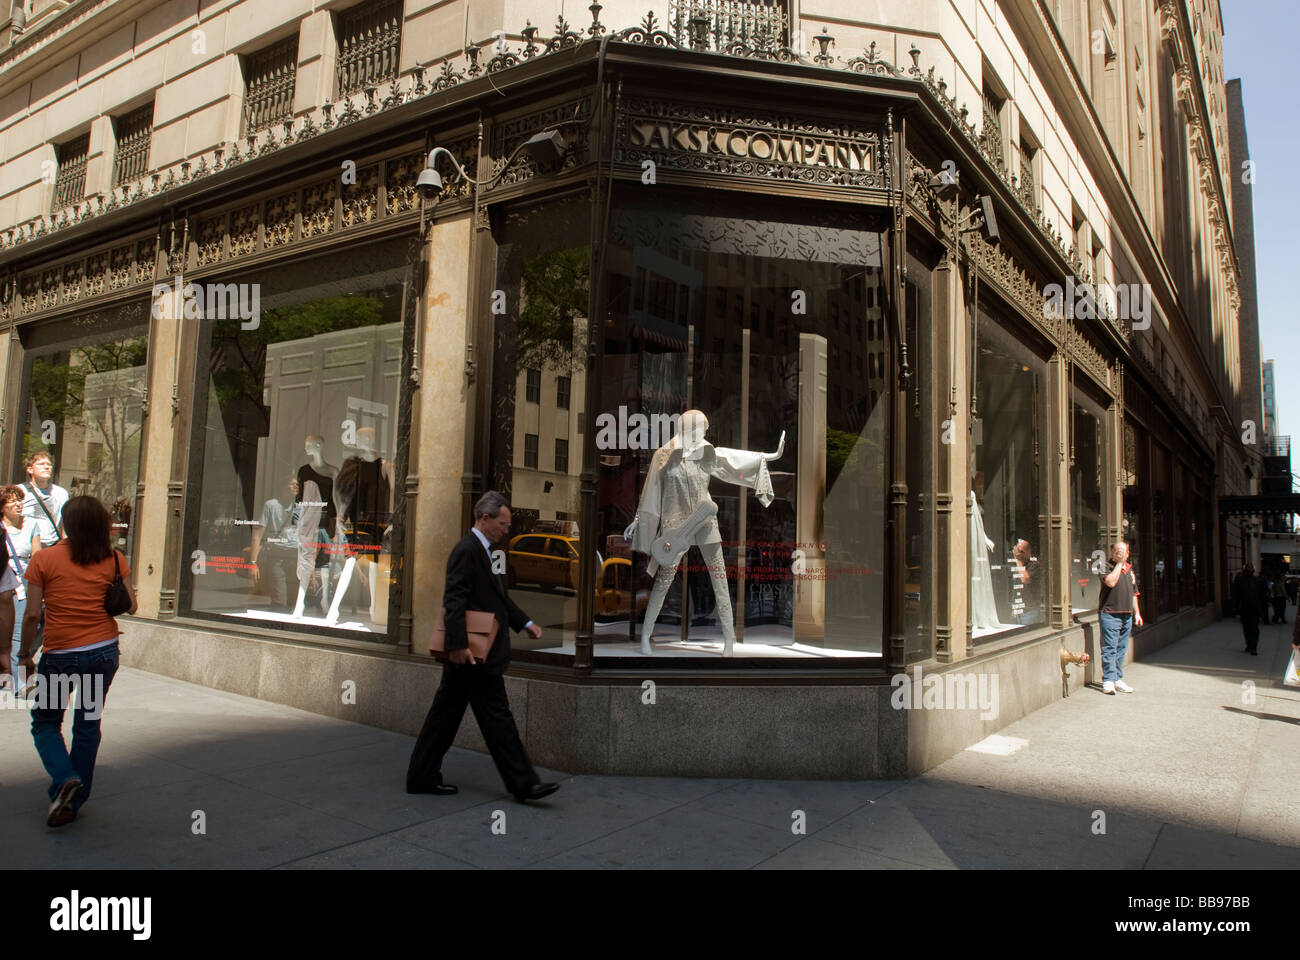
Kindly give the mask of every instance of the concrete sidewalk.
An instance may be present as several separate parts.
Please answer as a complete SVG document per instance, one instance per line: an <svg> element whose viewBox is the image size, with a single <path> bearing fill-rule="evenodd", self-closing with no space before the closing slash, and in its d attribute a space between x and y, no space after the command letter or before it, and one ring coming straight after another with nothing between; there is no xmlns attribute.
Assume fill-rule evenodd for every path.
<svg viewBox="0 0 1300 960"><path fill-rule="evenodd" d="M504 793L489 756L457 749L448 756L443 775L461 788L456 797L407 796L403 777L413 738L123 668L109 696L93 798L75 823L55 831L44 826L46 778L32 747L26 710L0 708L0 867L340 868L649 867L710 868L1294 868L1300 864L1300 809L1293 792L1300 779L1300 690L1281 687L1291 627L1263 627L1259 657L1247 657L1236 622L1223 620L1125 670L1137 693L1110 697L1088 688L1035 713L925 774L910 781L816 782L636 778L540 772L563 786L548 802L521 807ZM1254 681L1255 703L1243 702L1244 680ZM206 833L193 832L201 813Z"/></svg>

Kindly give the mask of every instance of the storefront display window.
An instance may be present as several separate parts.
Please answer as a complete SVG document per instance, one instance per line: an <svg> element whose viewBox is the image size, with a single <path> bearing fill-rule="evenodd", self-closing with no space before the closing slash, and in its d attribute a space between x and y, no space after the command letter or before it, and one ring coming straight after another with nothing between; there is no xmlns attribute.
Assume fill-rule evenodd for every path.
<svg viewBox="0 0 1300 960"><path fill-rule="evenodd" d="M143 401L147 394L148 305L143 300L114 309L95 312L24 331L23 395L26 412L25 430L12 475L16 483L27 482L24 466L27 454L46 450L52 458L51 482L67 491L68 496L92 495L105 504L112 517L115 546L129 556L135 537L134 521L143 435Z"/></svg>
<svg viewBox="0 0 1300 960"><path fill-rule="evenodd" d="M493 309L491 436L487 486L504 494L511 503L512 525L503 560L513 599L544 631L540 641L521 633L511 637L512 649L572 654L576 632L581 551L592 539L579 525L586 377L591 215L588 202L574 199L507 211L499 230L495 294L501 307ZM622 571L597 540L597 609L604 594L617 592Z"/></svg>
<svg viewBox="0 0 1300 960"><path fill-rule="evenodd" d="M607 253L607 303L597 417L599 543L604 555L629 567L628 591L606 597L596 621L597 655L778 657L799 660L879 656L885 627L884 548L889 385L894 363L887 319L882 222L866 213L779 208L737 216L736 203L698 196L657 194L654 204L630 195L614 202Z"/></svg>
<svg viewBox="0 0 1300 960"><path fill-rule="evenodd" d="M1070 606L1073 613L1096 612L1099 606L1100 572L1105 570L1110 547L1104 542L1103 490L1105 474L1104 414L1100 405L1076 389L1072 393L1070 496L1071 537Z"/></svg>
<svg viewBox="0 0 1300 960"><path fill-rule="evenodd" d="M199 368L191 475L199 500L189 502L184 590L190 612L306 629L332 628L370 637L387 635L394 620L398 514L401 509L405 451L398 448L406 434L402 375L405 316L412 304L414 246L406 241L391 241L231 279L231 284L256 288L261 312L255 319L205 317L200 321ZM214 283L204 285L205 301L215 299Z"/></svg>
<svg viewBox="0 0 1300 960"><path fill-rule="evenodd" d="M981 308L977 338L976 400L979 419L973 430L973 466L970 512L970 612L973 640L992 637L1026 625L1045 623L1049 577L1046 544L1047 471L1043 469L1044 431L1048 418L1044 361L1026 343Z"/></svg>

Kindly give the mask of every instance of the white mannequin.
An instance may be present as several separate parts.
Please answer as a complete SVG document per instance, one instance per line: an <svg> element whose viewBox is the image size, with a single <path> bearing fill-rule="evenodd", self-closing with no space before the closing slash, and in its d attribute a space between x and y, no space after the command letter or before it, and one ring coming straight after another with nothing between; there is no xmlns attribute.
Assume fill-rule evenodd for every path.
<svg viewBox="0 0 1300 960"><path fill-rule="evenodd" d="M309 479L301 483L301 492L303 508L300 521L299 556L297 569L299 586L295 607L291 615L294 620L301 620L304 614L307 589L314 569L318 549L317 536L323 507L318 505L325 499L316 481ZM323 456L324 438L317 433L305 437L304 448L308 463L304 465L323 477L336 478L338 468L325 462ZM329 567L321 567L322 598L329 595L328 587Z"/></svg>
<svg viewBox="0 0 1300 960"><path fill-rule="evenodd" d="M347 558L339 577L326 621L327 624L336 624L339 617L339 610L358 561L357 555L351 553ZM379 454L375 447L375 431L373 427L364 427L356 431L357 444L355 457L365 462L372 463L379 459ZM378 564L368 561L368 583L370 590L370 617L373 623L376 619L375 603L378 569ZM349 504L345 499L337 483L334 488L334 497L338 516L343 517ZM391 492L392 486L390 462L384 461L381 467L381 476ZM335 540L339 543L346 542L341 523ZM362 559L373 560L366 555Z"/></svg>
<svg viewBox="0 0 1300 960"><path fill-rule="evenodd" d="M757 497L766 508L774 499L766 463L781 458L784 446L784 432L776 453L769 454L714 447L704 438L709 424L702 411L690 410L681 415L678 434L655 453L635 518L624 534L636 551L649 552L656 537L669 537L674 530L684 531L684 522L700 505L713 503L707 492L709 476L737 485L754 488ZM650 639L665 598L681 562L692 544L699 549L708 568L715 595L718 618L724 639L723 656L732 656L736 631L716 515L689 532L683 532L680 545L684 547L671 564L660 565L653 557L647 570L655 579L642 627L641 653L652 655Z"/></svg>

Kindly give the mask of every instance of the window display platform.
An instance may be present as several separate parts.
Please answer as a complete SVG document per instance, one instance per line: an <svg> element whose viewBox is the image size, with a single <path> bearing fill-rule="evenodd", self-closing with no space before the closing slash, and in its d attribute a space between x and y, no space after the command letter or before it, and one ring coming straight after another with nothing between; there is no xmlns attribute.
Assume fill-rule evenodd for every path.
<svg viewBox="0 0 1300 960"><path fill-rule="evenodd" d="M305 615L296 619L289 614L267 610L249 609L243 612L232 610L221 611L223 615L240 618L275 623L285 625L297 625L343 629L384 634L388 629L384 626L375 625L367 618L360 618L350 613L342 613L337 620L332 621L324 616Z"/></svg>
<svg viewBox="0 0 1300 960"><path fill-rule="evenodd" d="M746 627L744 640L735 642L732 658L838 659L878 656L879 652L818 646L790 640L788 627ZM652 638L653 653L648 659L664 656L721 658L724 638L717 627L691 628L689 639L683 641L675 630L664 624ZM627 640L625 624L596 625L596 641L593 652L596 657L647 657L641 652L639 638L634 641ZM559 645L534 648L539 652L574 655L576 645L570 640Z"/></svg>

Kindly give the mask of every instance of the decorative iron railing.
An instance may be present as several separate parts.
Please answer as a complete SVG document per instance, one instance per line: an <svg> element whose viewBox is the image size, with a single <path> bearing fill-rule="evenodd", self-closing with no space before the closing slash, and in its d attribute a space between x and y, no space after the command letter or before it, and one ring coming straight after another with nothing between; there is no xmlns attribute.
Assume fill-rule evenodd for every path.
<svg viewBox="0 0 1300 960"><path fill-rule="evenodd" d="M403 14L403 0L373 0L338 14L338 58L336 70L338 96L342 98L397 76Z"/></svg>
<svg viewBox="0 0 1300 960"><path fill-rule="evenodd" d="M60 146L57 151L58 163L52 209L57 210L84 199L85 193L87 159L89 150L89 133Z"/></svg>
<svg viewBox="0 0 1300 960"><path fill-rule="evenodd" d="M786 0L670 0L670 23L674 37L681 46L725 51L737 43L753 48L762 48L766 39L775 47L788 46L790 17Z"/></svg>
<svg viewBox="0 0 1300 960"><path fill-rule="evenodd" d="M983 127L980 136L980 143L986 153L995 164L1003 162L1002 132L1001 123L1001 105L986 91L983 96Z"/></svg>
<svg viewBox="0 0 1300 960"><path fill-rule="evenodd" d="M115 153L113 182L115 187L140 177L148 170L148 166L153 120L153 102L118 118L115 125L117 144Z"/></svg>
<svg viewBox="0 0 1300 960"><path fill-rule="evenodd" d="M1022 145L1020 156L1020 173L1017 188L1022 198L1032 204L1037 203L1036 186L1032 166L1034 154Z"/></svg>
<svg viewBox="0 0 1300 960"><path fill-rule="evenodd" d="M298 54L298 39L295 35L247 57L246 86L243 119L244 134L253 133L270 127L292 114Z"/></svg>

